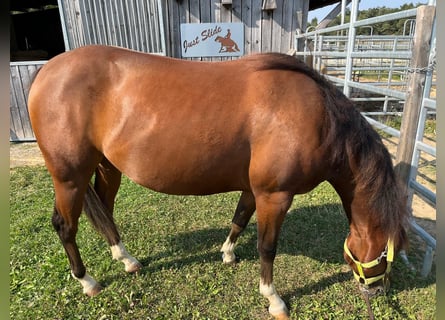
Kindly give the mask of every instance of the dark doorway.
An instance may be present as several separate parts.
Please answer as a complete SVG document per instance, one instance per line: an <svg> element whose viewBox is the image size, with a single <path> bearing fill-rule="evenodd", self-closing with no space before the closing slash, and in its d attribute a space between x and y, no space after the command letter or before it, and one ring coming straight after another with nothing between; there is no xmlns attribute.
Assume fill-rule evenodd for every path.
<svg viewBox="0 0 445 320"><path fill-rule="evenodd" d="M10 2L10 51L11 61L25 61L48 60L56 55L65 51L62 28L57 0L15 0Z"/></svg>

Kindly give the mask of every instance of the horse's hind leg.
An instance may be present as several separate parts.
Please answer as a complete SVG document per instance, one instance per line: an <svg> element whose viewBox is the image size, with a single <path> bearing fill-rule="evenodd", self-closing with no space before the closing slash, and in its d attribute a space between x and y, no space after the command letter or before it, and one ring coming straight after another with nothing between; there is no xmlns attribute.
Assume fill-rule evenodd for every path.
<svg viewBox="0 0 445 320"><path fill-rule="evenodd" d="M240 234L246 227L256 208L255 203L255 198L251 192L243 192L240 197L232 222L231 230L226 240L221 249L221 252L223 252L223 262L228 264L236 262L236 257L234 253L235 244Z"/></svg>
<svg viewBox="0 0 445 320"><path fill-rule="evenodd" d="M87 178L83 181L61 180L53 178L55 190L55 203L54 212L52 218L52 223L59 237L66 252L69 261L72 274L82 285L84 293L90 296L94 296L100 292L102 288L91 276L89 276L83 263L75 240L78 227L78 220L82 210L82 204L88 182Z"/></svg>
<svg viewBox="0 0 445 320"><path fill-rule="evenodd" d="M114 202L117 193L121 182L121 172L114 167L105 157L96 169L96 175L93 191L90 185L85 200L85 211L95 227L105 238L110 246L113 259L120 261L125 264L125 270L131 273L139 271L142 267L141 263L129 254L121 240L119 233L114 222L113 216Z"/></svg>

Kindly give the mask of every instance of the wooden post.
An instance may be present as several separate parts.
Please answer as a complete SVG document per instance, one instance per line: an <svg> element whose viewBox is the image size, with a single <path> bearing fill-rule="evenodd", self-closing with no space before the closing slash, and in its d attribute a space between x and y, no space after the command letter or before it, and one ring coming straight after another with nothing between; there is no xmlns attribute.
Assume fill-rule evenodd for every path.
<svg viewBox="0 0 445 320"><path fill-rule="evenodd" d="M262 6L262 10L268 11L269 10L275 10L277 7L276 0L263 0Z"/></svg>
<svg viewBox="0 0 445 320"><path fill-rule="evenodd" d="M427 67L428 67L432 28L435 14L435 6L421 6L417 8L416 27L414 38L412 57L411 59L407 87L407 97L404 108L400 133L400 139L397 150L395 163L396 165L395 171L408 191L411 167L411 161L414 151L416 140L416 134L420 113Z"/></svg>

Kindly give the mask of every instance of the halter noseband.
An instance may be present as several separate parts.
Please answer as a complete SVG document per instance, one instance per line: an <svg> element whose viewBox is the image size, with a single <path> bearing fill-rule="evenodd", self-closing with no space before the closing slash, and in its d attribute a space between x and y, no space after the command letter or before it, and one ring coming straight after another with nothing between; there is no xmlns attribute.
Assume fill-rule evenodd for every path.
<svg viewBox="0 0 445 320"><path fill-rule="evenodd" d="M391 265L393 261L394 257L394 242L390 237L384 250L380 255L380 256L370 262L362 263L354 258L352 254L347 245L347 237L344 243L344 250L347 255L355 264L359 273L358 274L352 269L355 279L360 283L368 286L384 278L391 270ZM384 273L380 275L368 278L364 275L363 268L371 268L379 265L381 261L386 256L387 265L386 269Z"/></svg>

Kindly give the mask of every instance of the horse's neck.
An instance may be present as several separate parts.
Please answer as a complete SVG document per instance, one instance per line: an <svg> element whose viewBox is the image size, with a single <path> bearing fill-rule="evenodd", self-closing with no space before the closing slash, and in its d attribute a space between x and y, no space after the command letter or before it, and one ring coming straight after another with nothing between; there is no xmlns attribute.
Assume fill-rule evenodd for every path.
<svg viewBox="0 0 445 320"><path fill-rule="evenodd" d="M367 191L362 189L356 184L352 170L346 170L330 181L336 191L340 197L352 232L356 233L361 237L365 238L370 236L375 230L370 213L370 209L368 205L369 195L365 192Z"/></svg>

